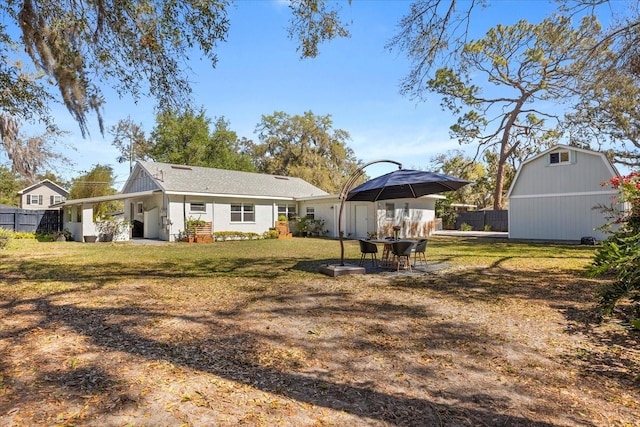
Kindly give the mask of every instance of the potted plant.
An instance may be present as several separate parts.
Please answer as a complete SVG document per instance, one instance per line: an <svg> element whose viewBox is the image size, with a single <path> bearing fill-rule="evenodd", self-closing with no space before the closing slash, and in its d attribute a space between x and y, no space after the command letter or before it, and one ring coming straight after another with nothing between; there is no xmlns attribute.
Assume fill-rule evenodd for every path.
<svg viewBox="0 0 640 427"><path fill-rule="evenodd" d="M399 239L399 233L402 227L398 225L395 225L391 228L393 228L394 235L394 239L397 240Z"/></svg>
<svg viewBox="0 0 640 427"><path fill-rule="evenodd" d="M311 235L312 236L318 236L324 231L324 227L325 221L322 219L315 219L308 216L299 219L296 225L298 232L303 236Z"/></svg>
<svg viewBox="0 0 640 427"><path fill-rule="evenodd" d="M316 237L321 235L323 233L325 221L322 219L311 219L309 222L309 231L311 235Z"/></svg>
<svg viewBox="0 0 640 427"><path fill-rule="evenodd" d="M296 229L297 235L304 237L306 237L309 232L309 228L310 228L309 222L311 218L307 216L303 217L300 217L296 218Z"/></svg>

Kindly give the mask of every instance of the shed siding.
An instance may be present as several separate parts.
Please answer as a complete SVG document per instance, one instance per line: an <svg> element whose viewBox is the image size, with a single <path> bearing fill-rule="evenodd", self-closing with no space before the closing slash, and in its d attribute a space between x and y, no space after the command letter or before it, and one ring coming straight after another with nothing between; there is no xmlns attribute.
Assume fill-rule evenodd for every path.
<svg viewBox="0 0 640 427"><path fill-rule="evenodd" d="M608 236L602 232L593 229L605 224L606 220L600 210L593 208L600 204L607 205L611 204L610 194L603 195L586 195L537 197L514 199L510 200L509 209L509 237L515 239L567 240L572 241L579 241L581 237L592 236L599 240L604 240Z"/></svg>
<svg viewBox="0 0 640 427"><path fill-rule="evenodd" d="M574 163L550 165L546 160L546 155L528 164L521 170L517 180L511 192L511 196L528 195L540 195L590 192L602 190L600 183L611 178L611 173L599 156L577 151Z"/></svg>

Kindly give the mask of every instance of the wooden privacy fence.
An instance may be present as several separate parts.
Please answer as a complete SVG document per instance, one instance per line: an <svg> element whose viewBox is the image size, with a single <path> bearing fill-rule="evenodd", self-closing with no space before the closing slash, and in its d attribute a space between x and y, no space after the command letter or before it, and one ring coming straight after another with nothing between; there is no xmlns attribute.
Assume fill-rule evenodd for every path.
<svg viewBox="0 0 640 427"><path fill-rule="evenodd" d="M62 210L29 210L17 208L0 208L0 227L18 232L31 232L35 231L45 233L58 231L62 231Z"/></svg>
<svg viewBox="0 0 640 427"><path fill-rule="evenodd" d="M470 225L474 231L483 231L487 229L491 231L497 231L504 232L508 231L508 210L483 210L481 211L473 211L461 213L459 215L456 219L455 227L458 231L463 223Z"/></svg>

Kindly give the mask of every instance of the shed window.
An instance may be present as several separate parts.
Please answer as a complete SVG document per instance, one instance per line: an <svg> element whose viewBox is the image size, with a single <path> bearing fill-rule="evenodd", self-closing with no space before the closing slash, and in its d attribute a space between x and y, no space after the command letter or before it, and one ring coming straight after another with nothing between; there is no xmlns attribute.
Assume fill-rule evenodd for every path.
<svg viewBox="0 0 640 427"><path fill-rule="evenodd" d="M405 203L404 206L403 212L403 216L405 219L410 218L410 214L409 203Z"/></svg>
<svg viewBox="0 0 640 427"><path fill-rule="evenodd" d="M549 156L549 163L552 164L570 163L570 159L569 152L567 151L560 151L558 152L550 153Z"/></svg>
<svg viewBox="0 0 640 427"><path fill-rule="evenodd" d="M231 222L255 222L255 215L254 204L237 203L239 204L232 204L231 209L230 218Z"/></svg>

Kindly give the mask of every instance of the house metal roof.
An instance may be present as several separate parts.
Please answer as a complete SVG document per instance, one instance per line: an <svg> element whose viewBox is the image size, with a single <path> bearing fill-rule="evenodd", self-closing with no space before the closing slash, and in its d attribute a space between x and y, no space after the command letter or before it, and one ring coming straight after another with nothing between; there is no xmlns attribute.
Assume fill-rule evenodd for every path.
<svg viewBox="0 0 640 427"><path fill-rule="evenodd" d="M152 177L159 187L169 194L191 194L240 197L295 199L304 197L325 196L329 194L300 178L203 167L178 165L165 163L140 161L139 165Z"/></svg>

